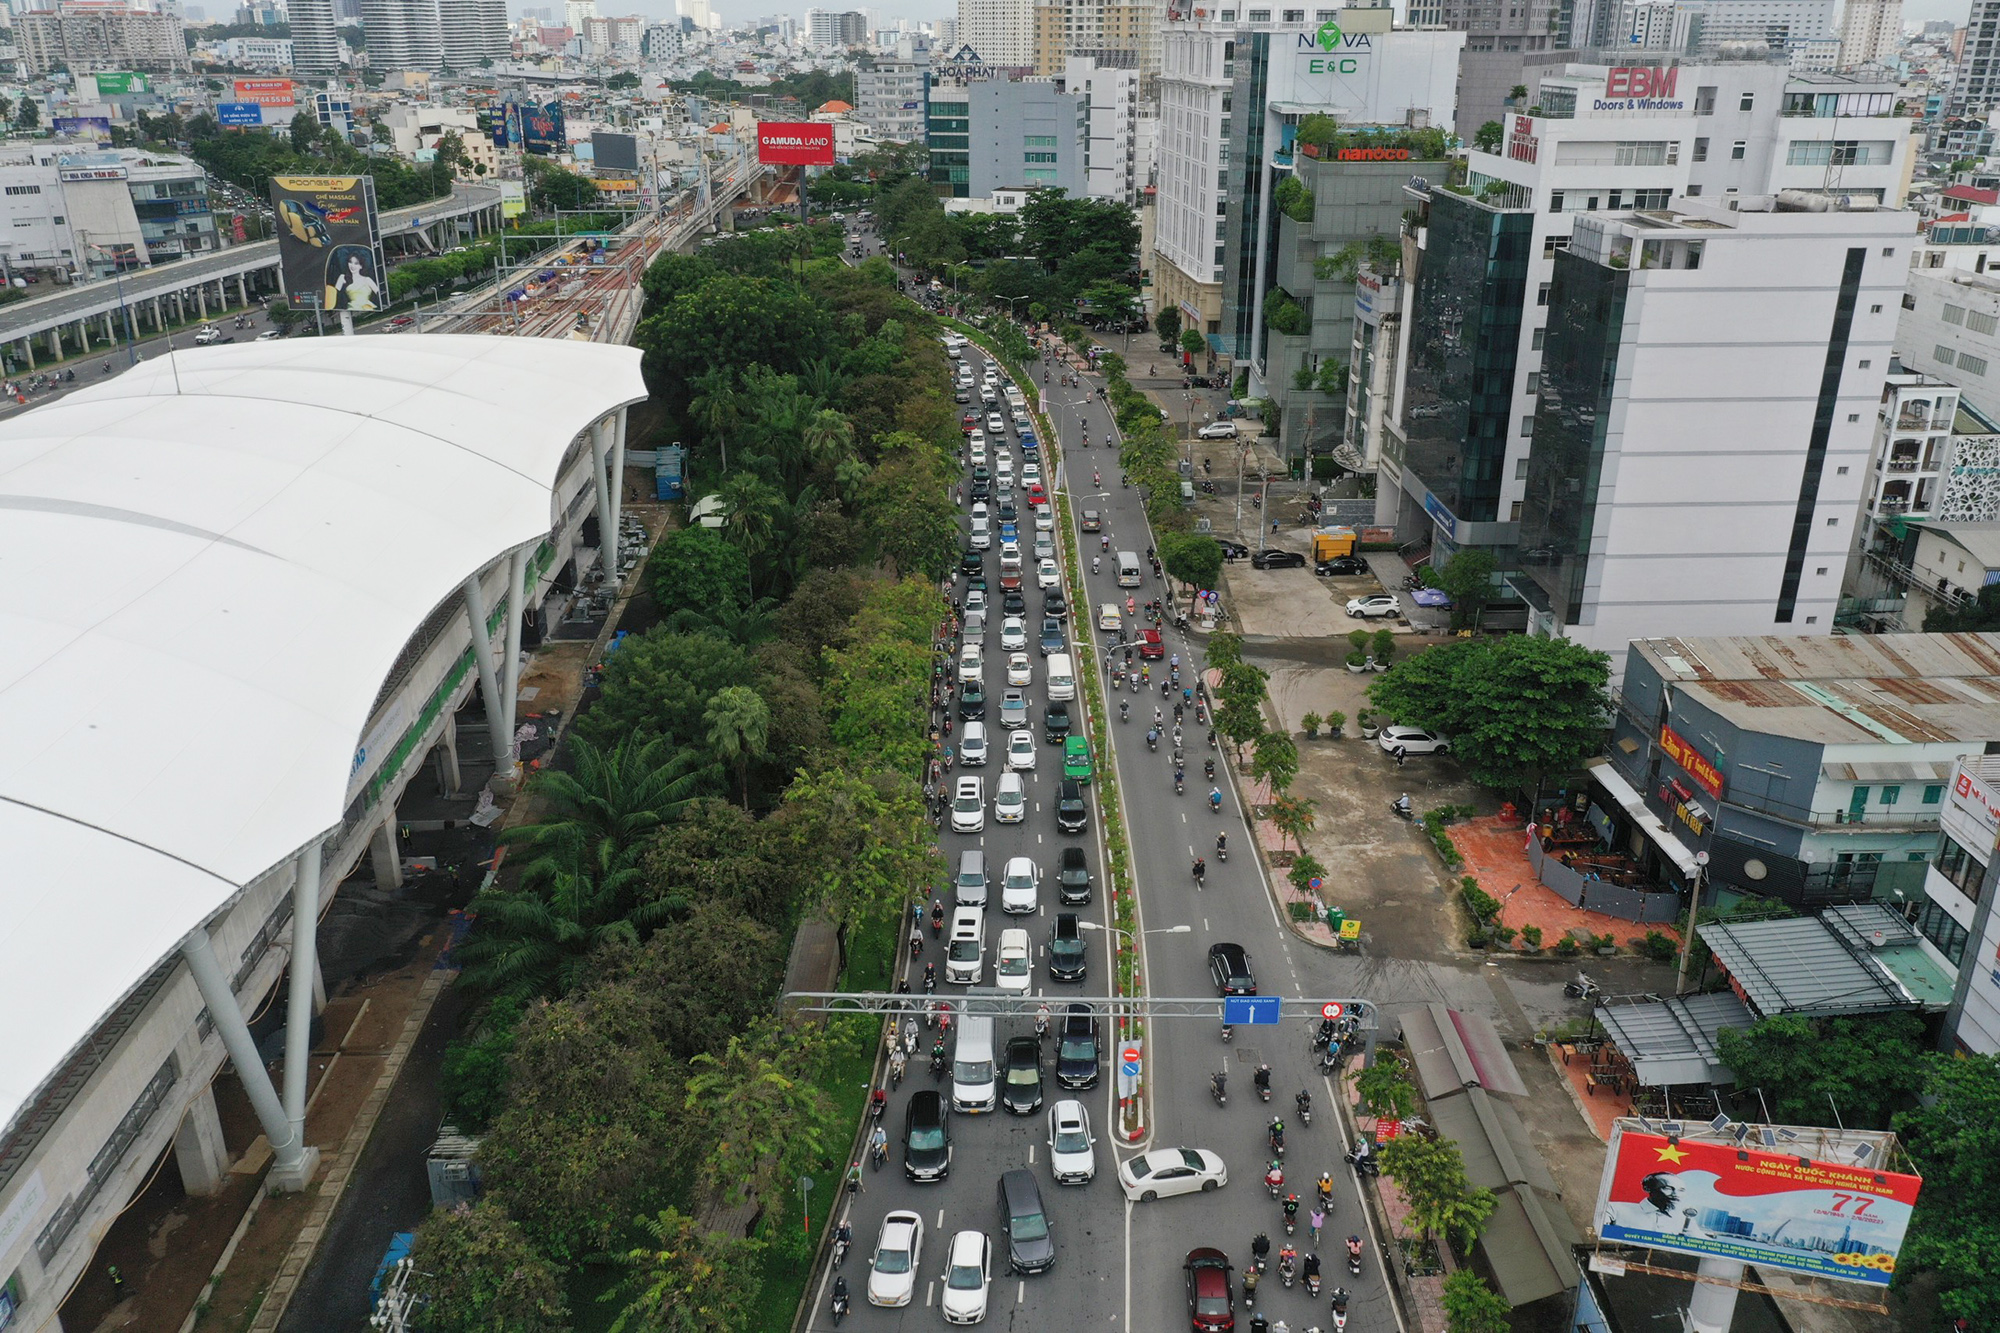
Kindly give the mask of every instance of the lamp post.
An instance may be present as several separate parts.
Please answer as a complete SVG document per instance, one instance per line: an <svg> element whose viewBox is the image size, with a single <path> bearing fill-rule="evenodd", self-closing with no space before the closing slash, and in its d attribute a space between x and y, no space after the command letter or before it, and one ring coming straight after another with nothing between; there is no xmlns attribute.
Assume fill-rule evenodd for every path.
<svg viewBox="0 0 2000 1333"><path fill-rule="evenodd" d="M125 301L122 286L122 271L116 254L106 248L87 241L82 242L87 250L95 250L107 256L111 261L115 288L126 327L127 337L128 366L136 364L136 331L129 305ZM88 231L80 231L79 235L88 236Z"/></svg>

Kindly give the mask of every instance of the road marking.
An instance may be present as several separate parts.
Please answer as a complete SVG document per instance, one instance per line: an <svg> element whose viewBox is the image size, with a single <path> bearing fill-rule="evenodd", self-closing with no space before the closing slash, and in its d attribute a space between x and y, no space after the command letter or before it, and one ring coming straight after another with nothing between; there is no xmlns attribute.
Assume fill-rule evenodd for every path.
<svg viewBox="0 0 2000 1333"><path fill-rule="evenodd" d="M1036 1156L1036 1145L1030 1143L1028 1151L1028 1163L1031 1167L1035 1164Z"/></svg>
<svg viewBox="0 0 2000 1333"><path fill-rule="evenodd" d="M937 1229L942 1230L944 1223L944 1211L941 1206L938 1213L936 1225Z"/></svg>
<svg viewBox="0 0 2000 1333"><path fill-rule="evenodd" d="M934 1302L936 1281L926 1283L926 1308L930 1307Z"/></svg>
<svg viewBox="0 0 2000 1333"><path fill-rule="evenodd" d="M1025 1281L1023 1280L1017 1286L1017 1304L1021 1304L1025 1303Z"/></svg>

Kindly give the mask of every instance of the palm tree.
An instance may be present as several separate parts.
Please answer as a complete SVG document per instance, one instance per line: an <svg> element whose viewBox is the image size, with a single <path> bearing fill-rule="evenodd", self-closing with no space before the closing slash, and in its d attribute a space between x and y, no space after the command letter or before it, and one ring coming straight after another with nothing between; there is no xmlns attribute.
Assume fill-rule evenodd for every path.
<svg viewBox="0 0 2000 1333"><path fill-rule="evenodd" d="M716 366L694 379L689 386L695 391L690 403L691 416L709 440L717 444L721 451L722 471L727 472L727 439L742 420L741 396L736 392L734 371L725 366Z"/></svg>
<svg viewBox="0 0 2000 1333"><path fill-rule="evenodd" d="M541 888L477 894L467 909L477 917L471 936L457 952L464 966L460 982L474 989L516 998L555 997L571 992L586 978L592 953L614 940L638 944L647 934L685 909L685 902L673 897L641 903L633 901L642 873L630 866L599 877L578 864L549 870Z"/></svg>
<svg viewBox="0 0 2000 1333"><path fill-rule="evenodd" d="M719 491L728 517L724 535L746 553L753 563L778 547L779 516L786 508L783 495L771 483L752 473L739 472L729 477Z"/></svg>
<svg viewBox="0 0 2000 1333"><path fill-rule="evenodd" d="M837 401L847 378L834 361L827 357L818 357L807 362L800 377L801 387L820 404L825 405Z"/></svg>
<svg viewBox="0 0 2000 1333"><path fill-rule="evenodd" d="M548 818L503 831L501 841L522 846L533 856L522 872L524 884L533 886L569 870L594 875L606 880L634 866L642 843L663 823L678 817L705 785L710 767L695 750L672 751L663 737L643 741L629 734L607 753L580 736L571 736L568 749L576 771L543 770L533 780L532 791L550 807Z"/></svg>
<svg viewBox="0 0 2000 1333"><path fill-rule="evenodd" d="M808 420L802 433L802 446L806 461L815 469L832 469L852 454L854 437L852 426L845 414L829 409L820 409Z"/></svg>
<svg viewBox="0 0 2000 1333"><path fill-rule="evenodd" d="M769 707L756 691L746 686L731 686L718 691L711 699L704 713L710 748L721 761L736 763L743 807L749 811L747 774L750 761L767 753L770 718Z"/></svg>

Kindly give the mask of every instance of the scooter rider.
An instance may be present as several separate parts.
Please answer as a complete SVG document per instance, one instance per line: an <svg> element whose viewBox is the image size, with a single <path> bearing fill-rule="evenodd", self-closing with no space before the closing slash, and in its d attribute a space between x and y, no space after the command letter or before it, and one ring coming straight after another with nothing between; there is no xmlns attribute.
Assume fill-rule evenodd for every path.
<svg viewBox="0 0 2000 1333"><path fill-rule="evenodd" d="M1350 1235L1347 1239L1347 1245L1350 1271L1358 1274L1360 1267L1363 1243L1359 1235Z"/></svg>
<svg viewBox="0 0 2000 1333"><path fill-rule="evenodd" d="M1410 796L1407 792L1399 796L1394 803L1395 812L1406 818L1412 817L1413 808Z"/></svg>
<svg viewBox="0 0 2000 1333"><path fill-rule="evenodd" d="M1272 1244L1266 1234L1259 1232L1250 1244L1253 1257L1252 1270L1261 1270L1266 1266L1267 1258Z"/></svg>
<svg viewBox="0 0 2000 1333"><path fill-rule="evenodd" d="M1302 1117L1309 1117L1311 1112L1311 1096L1309 1091L1302 1089L1295 1096L1295 1107ZM1327 1179L1323 1174L1322 1179Z"/></svg>
<svg viewBox="0 0 2000 1333"><path fill-rule="evenodd" d="M1226 832L1219 832L1216 841L1216 849L1219 860L1226 860L1227 853L1226 840ZM1212 777L1213 760L1207 761L1210 771L1210 776Z"/></svg>
<svg viewBox="0 0 2000 1333"><path fill-rule="evenodd" d="M1262 1100L1268 1100L1270 1092L1271 1072L1268 1064L1260 1064L1253 1076L1253 1081Z"/></svg>

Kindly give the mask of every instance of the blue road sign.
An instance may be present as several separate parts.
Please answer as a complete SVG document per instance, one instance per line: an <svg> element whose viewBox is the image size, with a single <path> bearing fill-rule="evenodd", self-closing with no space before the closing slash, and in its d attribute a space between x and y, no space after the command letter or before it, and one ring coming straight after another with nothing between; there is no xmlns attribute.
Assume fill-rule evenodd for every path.
<svg viewBox="0 0 2000 1333"><path fill-rule="evenodd" d="M1278 1025L1281 1021L1282 997L1270 996L1224 997L1223 1023L1234 1025Z"/></svg>

